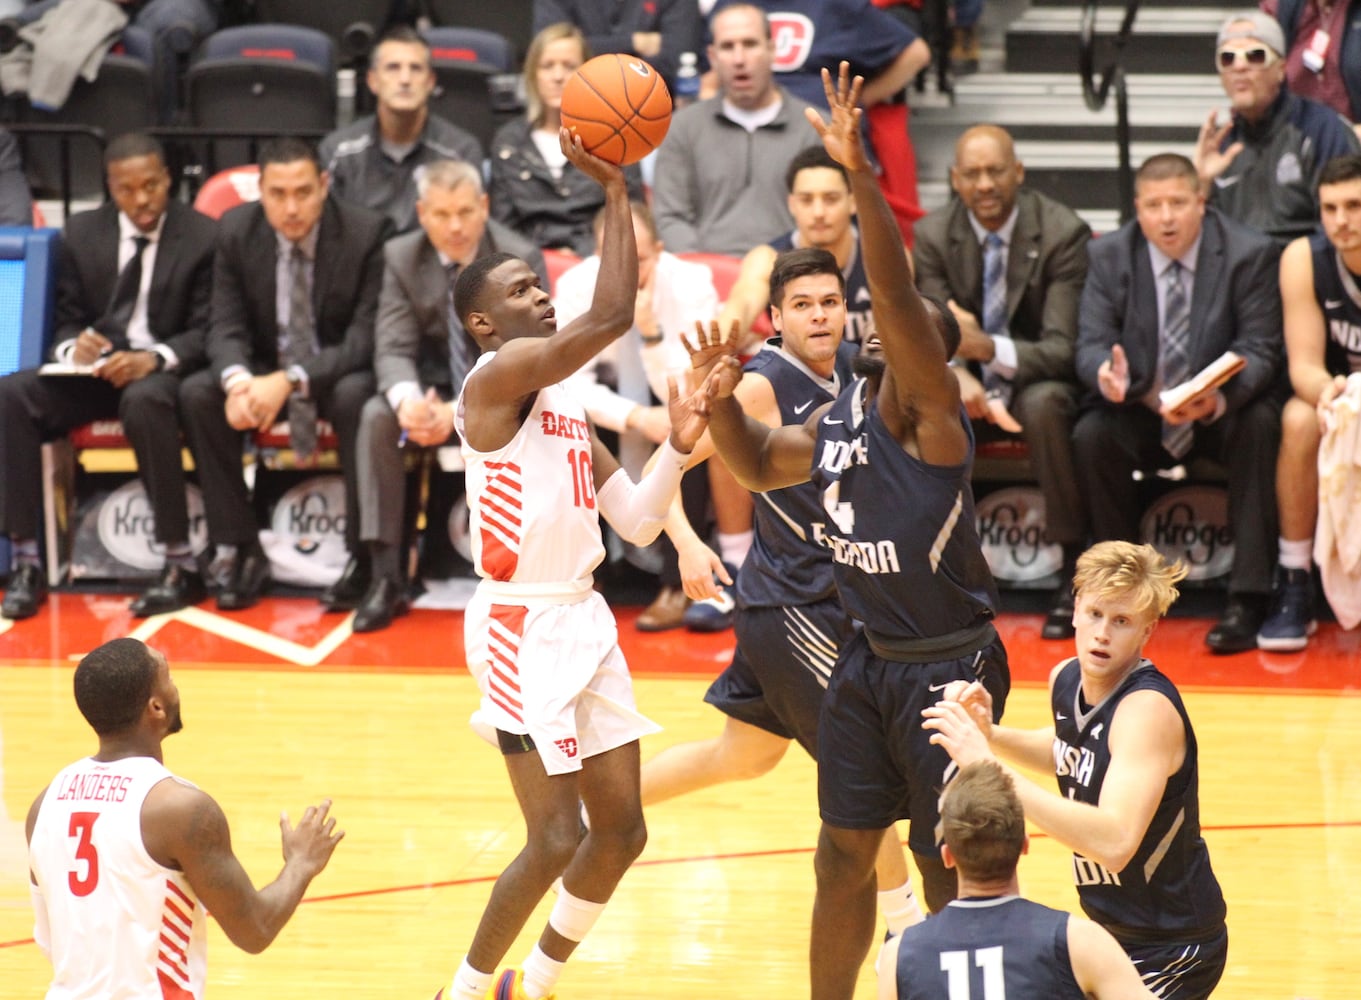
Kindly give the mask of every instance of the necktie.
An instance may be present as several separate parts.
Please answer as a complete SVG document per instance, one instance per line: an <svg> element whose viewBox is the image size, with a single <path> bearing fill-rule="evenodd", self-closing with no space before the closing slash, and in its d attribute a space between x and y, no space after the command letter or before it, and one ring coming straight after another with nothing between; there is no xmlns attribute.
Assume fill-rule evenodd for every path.
<svg viewBox="0 0 1361 1000"><path fill-rule="evenodd" d="M314 326L307 277L307 259L301 248L295 245L290 258L290 284L288 321L280 348L280 359L285 370L301 364L315 352ZM317 419L317 408L314 400L295 390L287 400L287 413L291 446L298 461L304 464L311 461L317 449L316 423Z"/></svg>
<svg viewBox="0 0 1361 1000"><path fill-rule="evenodd" d="M139 295L142 277L142 255L150 241L146 236L133 236L134 252L117 277L113 294L100 329L111 340L126 340L128 327Z"/></svg>
<svg viewBox="0 0 1361 1000"><path fill-rule="evenodd" d="M983 331L992 336L1005 335L1007 323L1006 248L999 234L989 233L984 240L983 317ZM1004 404L1009 404L1012 387L1011 380L985 367L983 380L988 396L1001 399Z"/></svg>
<svg viewBox="0 0 1361 1000"><path fill-rule="evenodd" d="M1168 270L1164 309L1162 341L1160 351L1160 380L1162 389L1172 388L1185 381L1190 376L1189 351L1189 298L1182 280L1182 264L1174 261ZM1180 459L1189 451L1193 440L1193 426L1189 423L1174 425L1163 422L1161 439L1164 447L1173 457Z"/></svg>
<svg viewBox="0 0 1361 1000"><path fill-rule="evenodd" d="M472 363L467 335L462 324L458 318L454 306L454 289L462 266L456 262L447 264L449 352L449 363L453 393L456 400Z"/></svg>

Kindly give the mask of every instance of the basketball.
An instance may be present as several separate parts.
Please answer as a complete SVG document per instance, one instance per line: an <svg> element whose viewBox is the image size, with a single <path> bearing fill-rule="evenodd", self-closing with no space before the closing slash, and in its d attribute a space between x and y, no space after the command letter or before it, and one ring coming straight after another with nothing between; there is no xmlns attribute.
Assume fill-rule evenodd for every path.
<svg viewBox="0 0 1361 1000"><path fill-rule="evenodd" d="M641 58L606 53L582 64L563 89L561 105L562 124L581 137L584 149L600 158L619 165L635 164L661 143L668 130L672 113L672 102L666 85L654 68Z"/></svg>

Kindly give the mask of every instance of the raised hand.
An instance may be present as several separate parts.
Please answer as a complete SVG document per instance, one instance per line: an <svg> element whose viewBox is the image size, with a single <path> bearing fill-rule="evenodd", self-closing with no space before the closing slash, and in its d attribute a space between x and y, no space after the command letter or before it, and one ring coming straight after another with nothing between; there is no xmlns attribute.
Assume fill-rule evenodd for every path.
<svg viewBox="0 0 1361 1000"><path fill-rule="evenodd" d="M1221 126L1217 125L1217 111L1212 110L1200 129L1193 163L1202 182L1208 183L1221 175L1244 148L1244 143L1238 142L1221 151L1220 147L1232 127L1231 122Z"/></svg>
<svg viewBox="0 0 1361 1000"><path fill-rule="evenodd" d="M737 320L733 321L725 338L716 319L706 326L702 322L696 321L696 338L693 344L683 332L680 338L691 359L691 384L697 386L703 383L720 359L727 357L736 359L739 330Z"/></svg>
<svg viewBox="0 0 1361 1000"><path fill-rule="evenodd" d="M560 146L565 156L571 164L604 187L608 187L612 184L625 185L625 179L621 168L586 151L582 143L581 136L564 127L559 129Z"/></svg>
<svg viewBox="0 0 1361 1000"><path fill-rule="evenodd" d="M1124 401L1129 387L1129 370L1128 361L1121 345L1117 343L1113 345L1110 359L1102 363L1098 371L1098 387L1104 398L1113 403L1120 403Z"/></svg>
<svg viewBox="0 0 1361 1000"><path fill-rule="evenodd" d="M711 397L706 389L707 382L685 397L681 398L675 377L668 377L668 407L671 427L670 442L673 448L681 454L689 454L708 426Z"/></svg>
<svg viewBox="0 0 1361 1000"><path fill-rule="evenodd" d="M331 804L331 799L325 799L316 806L307 806L296 828L291 825L286 813L281 815L280 822L283 852L285 863L301 866L309 880L326 867L337 845L344 836L344 831L336 831L336 820L328 815Z"/></svg>
<svg viewBox="0 0 1361 1000"><path fill-rule="evenodd" d="M870 165L862 142L860 129L862 110L858 105L864 81L860 75L850 79L849 62L841 61L835 88L830 73L825 67L822 71L822 78L830 112L830 122L824 122L818 111L812 108L805 109L806 118L819 135L828 154L850 172L869 171Z"/></svg>

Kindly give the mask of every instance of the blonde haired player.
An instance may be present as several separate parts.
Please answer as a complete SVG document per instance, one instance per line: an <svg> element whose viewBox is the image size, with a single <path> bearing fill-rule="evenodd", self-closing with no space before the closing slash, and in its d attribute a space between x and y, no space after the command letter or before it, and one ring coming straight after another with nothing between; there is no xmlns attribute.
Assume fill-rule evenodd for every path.
<svg viewBox="0 0 1361 1000"><path fill-rule="evenodd" d="M1144 646L1178 594L1176 585L1186 574L1180 562L1169 566L1152 546L1110 540L1094 546L1079 558L1074 579L1076 656L1057 664L1048 679L1054 727L1031 731L993 725L988 694L977 684L950 687L943 702L925 710L925 727L961 767L996 756L1031 769L1056 774L1058 795L1017 774L1013 777L1028 819L1073 851L1073 878L1086 915L1112 932L1150 985L1158 983L1161 995L1190 999L1208 997L1223 973L1227 950L1224 900L1200 832L1196 736L1176 686L1142 655Z"/></svg>
<svg viewBox="0 0 1361 1000"><path fill-rule="evenodd" d="M455 285L454 310L483 352L464 382L454 413L464 456L474 565L482 579L465 615L466 659L482 693L479 715L494 728L527 829L526 846L498 879L467 954L440 1000L517 1000L550 996L565 962L592 926L647 838L639 796L639 737L658 728L635 711L631 682L611 612L592 586L592 572L605 556L598 519L602 514L626 540L645 545L660 533L689 451L707 426L707 398L701 391L682 403L670 385L670 435L652 472L635 485L599 441L576 397L559 384L632 326L638 283L638 259L627 189L621 169L583 151L580 140L561 130L561 147L569 162L605 188L599 276L590 309L559 330L548 293L525 261L505 254L486 255L466 267ZM496 967L557 877L563 881L546 927L522 970L508 969L493 983ZM594 820L588 835L579 839L579 802Z"/></svg>

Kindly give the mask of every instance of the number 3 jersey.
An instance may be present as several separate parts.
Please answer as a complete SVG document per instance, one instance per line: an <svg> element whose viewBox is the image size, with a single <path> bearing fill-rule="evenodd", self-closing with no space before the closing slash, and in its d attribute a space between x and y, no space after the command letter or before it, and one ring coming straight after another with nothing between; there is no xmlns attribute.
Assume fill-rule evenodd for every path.
<svg viewBox="0 0 1361 1000"><path fill-rule="evenodd" d="M474 570L483 578L505 583L559 584L588 580L605 555L595 498L590 427L584 409L560 383L538 390L529 413L509 443L494 452L479 452L467 445L462 394L454 415L466 466L465 477ZM468 380L495 356L495 351L483 354L469 373Z"/></svg>
<svg viewBox="0 0 1361 1000"><path fill-rule="evenodd" d="M148 853L142 840L141 813L146 794L162 780L180 780L153 757L132 757L106 763L89 758L70 765L55 777L44 796L31 840L29 858L46 916L39 915L39 928L46 926L54 975L46 1000L142 1000L146 998L197 1000L203 996L206 965L206 914L183 873L160 865Z"/></svg>

